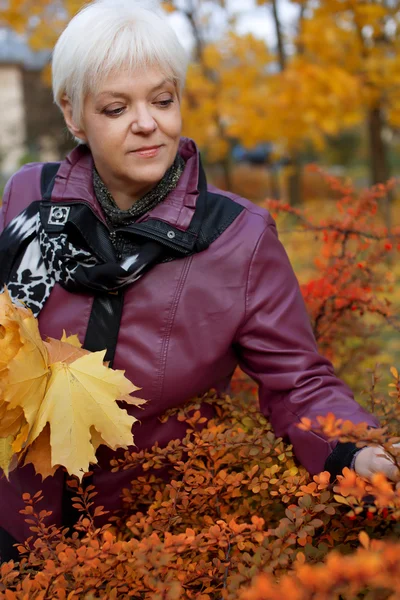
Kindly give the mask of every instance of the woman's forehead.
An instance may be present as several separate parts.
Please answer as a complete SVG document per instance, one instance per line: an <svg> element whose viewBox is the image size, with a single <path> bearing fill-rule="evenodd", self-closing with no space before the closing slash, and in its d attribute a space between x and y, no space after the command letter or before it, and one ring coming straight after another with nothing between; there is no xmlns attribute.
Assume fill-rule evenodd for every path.
<svg viewBox="0 0 400 600"><path fill-rule="evenodd" d="M122 68L124 69L116 69L98 79L90 92L94 96L99 97L107 95L110 96L116 96L134 89L148 93L160 90L171 85L176 85L176 81L172 74L156 66L137 69Z"/></svg>

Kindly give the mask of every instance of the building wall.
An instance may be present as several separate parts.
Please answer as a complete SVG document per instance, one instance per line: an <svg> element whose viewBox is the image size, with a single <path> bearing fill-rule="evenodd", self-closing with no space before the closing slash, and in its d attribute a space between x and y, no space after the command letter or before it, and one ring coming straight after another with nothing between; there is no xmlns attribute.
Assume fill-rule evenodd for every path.
<svg viewBox="0 0 400 600"><path fill-rule="evenodd" d="M68 151L75 145L72 138L67 129L62 115L58 107L54 104L51 88L45 83L41 71L24 69L22 79L25 103L26 143L29 154L37 156L37 160L49 161L62 159Z"/></svg>
<svg viewBox="0 0 400 600"><path fill-rule="evenodd" d="M0 190L9 176L13 173L25 162L40 161L52 161L62 159L75 144L66 127L61 113L53 101L51 89L44 81L40 70L26 69L18 65L0 63Z"/></svg>
<svg viewBox="0 0 400 600"><path fill-rule="evenodd" d="M17 170L26 151L25 145L26 133L26 127L22 71L20 67L16 65L8 65L0 64L0 170L3 177L7 177Z"/></svg>

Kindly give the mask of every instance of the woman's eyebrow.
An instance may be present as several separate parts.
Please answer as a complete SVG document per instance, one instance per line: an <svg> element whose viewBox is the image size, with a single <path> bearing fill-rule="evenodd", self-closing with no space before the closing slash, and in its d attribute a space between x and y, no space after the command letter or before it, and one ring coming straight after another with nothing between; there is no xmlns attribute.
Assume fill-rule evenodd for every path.
<svg viewBox="0 0 400 600"><path fill-rule="evenodd" d="M118 92L111 90L106 90L102 92L101 91L98 95L98 98L100 98L104 96L120 97L124 97L124 98L128 97L128 95L122 92Z"/></svg>
<svg viewBox="0 0 400 600"><path fill-rule="evenodd" d="M127 98L130 96L129 95L123 92L121 92L113 90L106 90L100 93L99 92L98 98L105 96L120 97ZM154 86L150 91L151 92L157 91L157 90L162 88L168 83L174 84L173 79L169 78L165 78L164 80Z"/></svg>
<svg viewBox="0 0 400 600"><path fill-rule="evenodd" d="M172 78L165 78L165 79L154 87L151 91L155 91L163 87L168 83L174 84L174 82Z"/></svg>

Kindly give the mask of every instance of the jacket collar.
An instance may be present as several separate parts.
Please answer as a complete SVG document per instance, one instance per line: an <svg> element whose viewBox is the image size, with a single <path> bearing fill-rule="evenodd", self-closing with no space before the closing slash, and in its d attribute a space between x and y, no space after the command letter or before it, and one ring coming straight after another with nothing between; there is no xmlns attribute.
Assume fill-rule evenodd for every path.
<svg viewBox="0 0 400 600"><path fill-rule="evenodd" d="M187 230L192 220L200 190L199 180L203 180L205 186L204 178L199 176L202 170L198 148L194 142L188 138L181 138L178 151L184 159L186 164L177 186L167 197L164 201L139 219L138 223L143 222L151 218L163 221L183 231ZM100 206L95 196L92 179L93 159L88 146L80 145L73 150L61 164L56 179L52 194L52 202L83 202L88 203L100 219L105 220Z"/></svg>

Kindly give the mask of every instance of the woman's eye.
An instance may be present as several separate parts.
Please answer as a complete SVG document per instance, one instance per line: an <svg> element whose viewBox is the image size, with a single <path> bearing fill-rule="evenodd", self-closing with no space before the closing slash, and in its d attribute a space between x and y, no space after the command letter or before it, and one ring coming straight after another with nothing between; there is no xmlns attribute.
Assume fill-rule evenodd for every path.
<svg viewBox="0 0 400 600"><path fill-rule="evenodd" d="M124 107L117 107L119 108L111 109L107 109L107 108L103 111L106 116L118 116L123 113Z"/></svg>
<svg viewBox="0 0 400 600"><path fill-rule="evenodd" d="M165 108L172 104L175 101L172 99L167 99L165 100L161 100L156 102L157 105L162 108Z"/></svg>

